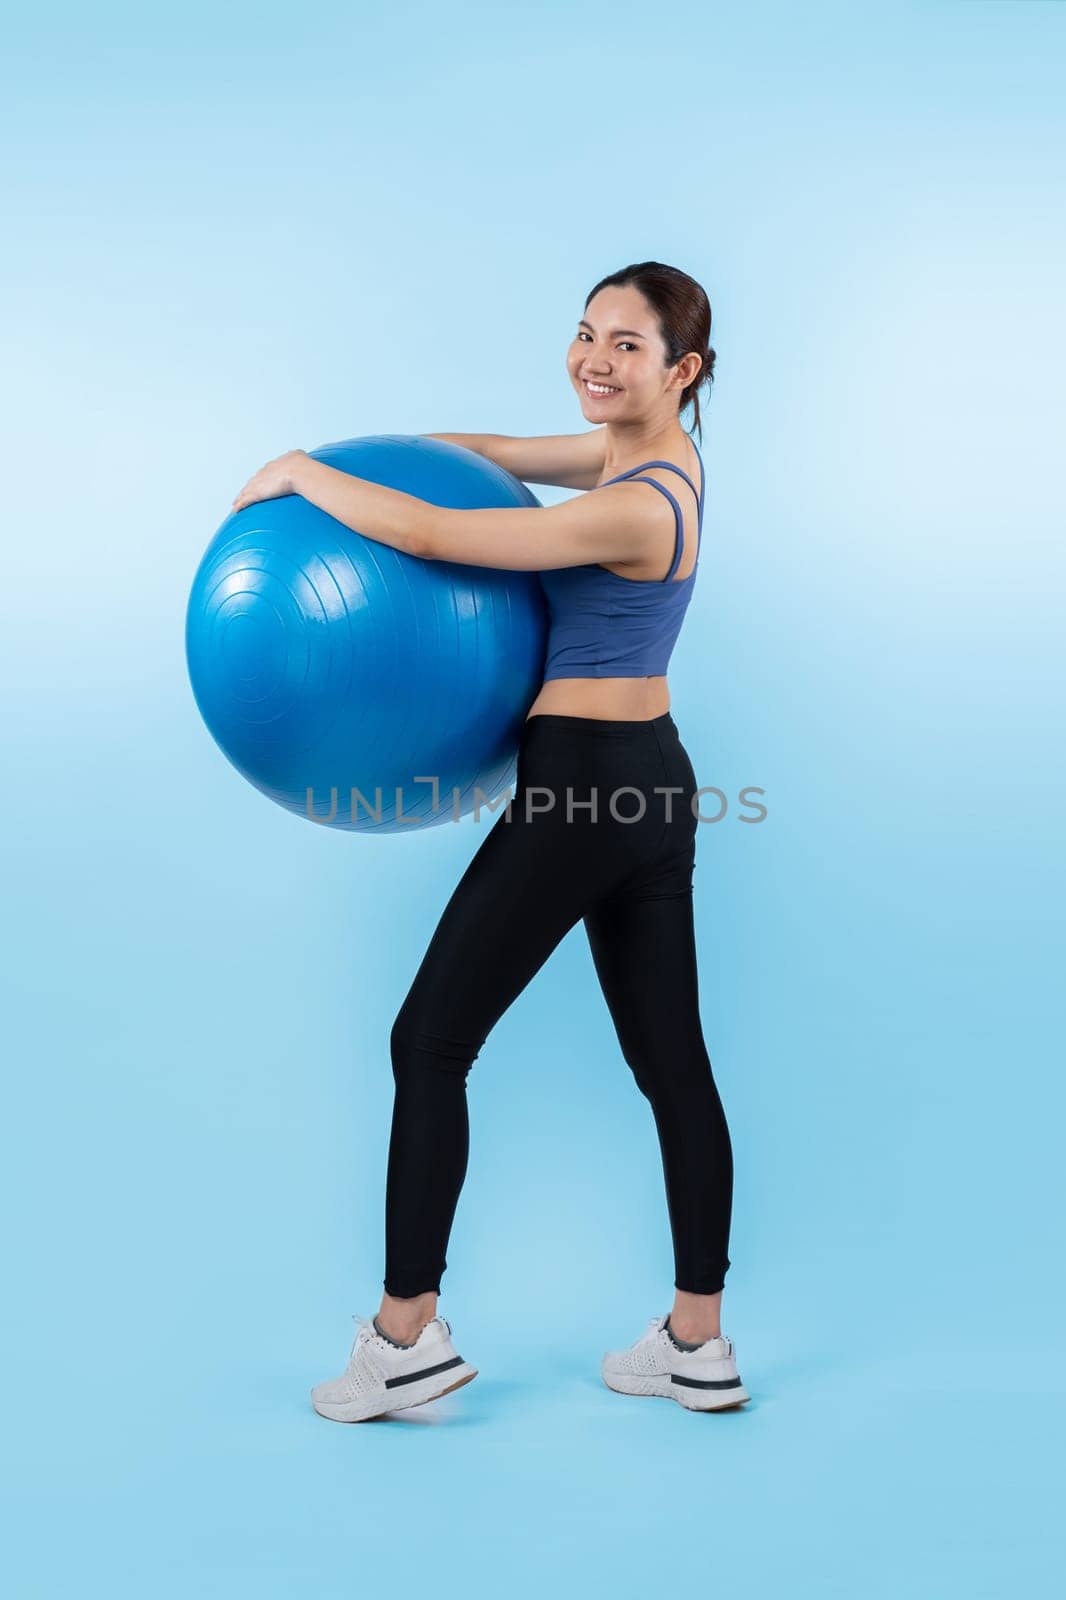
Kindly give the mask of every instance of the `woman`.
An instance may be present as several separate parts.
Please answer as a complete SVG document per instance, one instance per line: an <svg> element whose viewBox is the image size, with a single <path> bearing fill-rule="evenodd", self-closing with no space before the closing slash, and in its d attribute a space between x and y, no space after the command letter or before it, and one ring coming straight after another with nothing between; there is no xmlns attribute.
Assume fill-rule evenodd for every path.
<svg viewBox="0 0 1066 1600"><path fill-rule="evenodd" d="M432 435L477 450L527 481L595 491L550 507L452 510L338 471L295 451L267 465L234 500L235 508L275 494L298 492L359 532L422 558L540 572L552 616L544 681L522 724L515 794L474 855L441 917L390 1034L395 1093L387 1175L385 1292L375 1318L359 1318L347 1371L311 1391L316 1411L335 1420L358 1421L438 1397L477 1376L452 1345L450 1324L436 1313L445 1254L468 1159L467 1073L494 1025L571 928L582 919L623 1054L656 1117L674 1246L675 1302L628 1350L603 1356L603 1381L620 1393L665 1395L694 1410L730 1409L748 1399L719 1319L732 1201L731 1141L700 1026L692 896L698 800L694 772L669 710L666 667L695 583L705 489L702 458L679 418L690 401L700 427L698 388L713 377L710 305L702 288L683 271L646 261L605 277L590 293L567 356L567 369L592 432L551 438Z"/></svg>

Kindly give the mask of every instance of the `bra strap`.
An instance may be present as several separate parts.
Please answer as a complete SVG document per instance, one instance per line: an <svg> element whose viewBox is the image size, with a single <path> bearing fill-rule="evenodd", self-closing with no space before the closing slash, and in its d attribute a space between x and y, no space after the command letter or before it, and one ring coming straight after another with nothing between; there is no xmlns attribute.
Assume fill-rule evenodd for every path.
<svg viewBox="0 0 1066 1600"><path fill-rule="evenodd" d="M684 479L698 499L696 558L693 569L698 564L702 543L702 521L704 505L706 472L702 456L696 443L692 440L700 468L700 486L698 491L688 474L674 463L663 460L651 460L617 475L598 487L603 487L635 476L650 467L662 467L674 471ZM673 576L679 564L683 548L683 517L676 498L661 484L651 478L638 478L634 481L648 482L663 492L673 505L677 527L675 555L669 572L663 582L669 581Z"/></svg>
<svg viewBox="0 0 1066 1600"><path fill-rule="evenodd" d="M693 570L694 573L700 557L702 544L702 526L706 480L706 471L702 456L693 438L693 447L696 452L700 468L700 483L698 508L696 559Z"/></svg>
<svg viewBox="0 0 1066 1600"><path fill-rule="evenodd" d="M671 462L660 460L651 460L615 476L597 487L602 487L645 471L649 467L662 467L676 472L684 479L698 499L702 509L702 492L697 490L688 474Z"/></svg>
<svg viewBox="0 0 1066 1600"><path fill-rule="evenodd" d="M700 467L699 512L700 522L702 526L702 517L704 505L705 485L706 474L703 459L698 447L692 439L693 447L696 452Z"/></svg>
<svg viewBox="0 0 1066 1600"><path fill-rule="evenodd" d="M647 483L659 490L670 502L674 509L676 527L675 540L675 552L669 571L661 581L666 582L673 578L680 561L683 548L683 518L680 506L672 493L663 485L651 478L635 478L632 480Z"/></svg>

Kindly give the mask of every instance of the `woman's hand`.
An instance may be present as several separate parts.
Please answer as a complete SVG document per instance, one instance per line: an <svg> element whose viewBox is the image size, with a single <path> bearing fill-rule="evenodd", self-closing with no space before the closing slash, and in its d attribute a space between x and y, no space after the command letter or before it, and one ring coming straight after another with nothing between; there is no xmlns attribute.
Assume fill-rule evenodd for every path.
<svg viewBox="0 0 1066 1600"><path fill-rule="evenodd" d="M242 488L232 503L232 510L237 511L253 503L298 492L296 485L296 477L303 462L309 459L307 451L292 450L270 461L253 476Z"/></svg>

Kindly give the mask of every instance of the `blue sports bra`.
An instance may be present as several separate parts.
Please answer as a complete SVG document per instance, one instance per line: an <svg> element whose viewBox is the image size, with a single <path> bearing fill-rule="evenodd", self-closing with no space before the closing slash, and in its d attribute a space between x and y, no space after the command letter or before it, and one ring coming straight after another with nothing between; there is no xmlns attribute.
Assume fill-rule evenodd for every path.
<svg viewBox="0 0 1066 1600"><path fill-rule="evenodd" d="M667 461L648 461L594 487L631 479L652 484L673 504L676 524L675 555L664 579L629 579L598 563L541 571L538 575L548 602L550 621L544 680L568 677L639 677L664 675L692 593L700 553L705 483L704 462L693 440L700 466L696 561L690 574L680 581L674 578L683 550L683 516L676 497L654 478L638 476L649 467L663 467L678 472L696 495L695 485L682 469Z"/></svg>

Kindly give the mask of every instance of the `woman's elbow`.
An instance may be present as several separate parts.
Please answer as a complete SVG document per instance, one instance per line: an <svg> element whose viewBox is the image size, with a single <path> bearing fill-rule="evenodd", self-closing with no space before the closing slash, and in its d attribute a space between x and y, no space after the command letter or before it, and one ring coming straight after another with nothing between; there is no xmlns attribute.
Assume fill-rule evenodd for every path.
<svg viewBox="0 0 1066 1600"><path fill-rule="evenodd" d="M415 512L406 531L403 546L406 552L423 560L439 559L439 540L437 536L437 521L439 516L439 508L427 503ZM434 513L438 514L436 519Z"/></svg>

